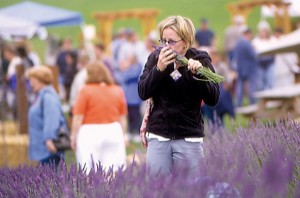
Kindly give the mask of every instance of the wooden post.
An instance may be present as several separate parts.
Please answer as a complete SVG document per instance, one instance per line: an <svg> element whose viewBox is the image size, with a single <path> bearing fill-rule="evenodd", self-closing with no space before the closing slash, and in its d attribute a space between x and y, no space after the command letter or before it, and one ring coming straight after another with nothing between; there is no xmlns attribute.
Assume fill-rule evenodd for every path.
<svg viewBox="0 0 300 198"><path fill-rule="evenodd" d="M144 32L142 32L144 36L150 35L148 34L156 28L155 25L156 27L156 22L154 18L146 17L144 17L140 19L141 23L142 31Z"/></svg>
<svg viewBox="0 0 300 198"><path fill-rule="evenodd" d="M16 69L17 81L17 112L19 124L19 133L24 134L28 134L28 100L26 92L26 83L25 74L25 69L23 65L17 65Z"/></svg>
<svg viewBox="0 0 300 198"><path fill-rule="evenodd" d="M288 10L288 6L286 5L283 6L284 13L282 17L283 17L283 25L284 33L288 33L291 32L292 29L291 24L291 20L289 16Z"/></svg>
<svg viewBox="0 0 300 198"><path fill-rule="evenodd" d="M100 28L99 35L101 39L102 37L102 40L107 50L108 48L108 47L112 39L112 20L108 18L103 18L103 21L101 22L99 22L99 30Z"/></svg>

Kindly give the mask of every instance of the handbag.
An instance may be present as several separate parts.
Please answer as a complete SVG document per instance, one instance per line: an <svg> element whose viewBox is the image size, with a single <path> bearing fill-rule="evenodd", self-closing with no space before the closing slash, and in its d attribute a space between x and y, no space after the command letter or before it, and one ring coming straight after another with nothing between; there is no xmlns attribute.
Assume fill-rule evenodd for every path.
<svg viewBox="0 0 300 198"><path fill-rule="evenodd" d="M57 139L52 140L57 150L58 151L63 152L71 149L71 145L70 134L69 130L70 128L67 121L66 120L63 112L62 109L60 109L63 120L64 124L65 122L65 128L64 126L60 126L57 132ZM43 110L43 100L42 102L42 112Z"/></svg>
<svg viewBox="0 0 300 198"><path fill-rule="evenodd" d="M57 132L57 139L53 140L53 142L58 152L59 151L66 151L71 149L71 142L69 132L69 127L68 122L67 122L63 113L61 109L61 115L62 113L63 120L65 124L65 127L63 126L60 127Z"/></svg>
<svg viewBox="0 0 300 198"><path fill-rule="evenodd" d="M53 140L53 142L55 146L58 151L63 151L70 150L71 148L71 143L69 133L64 132L66 131L59 130L58 132L58 136L56 140Z"/></svg>

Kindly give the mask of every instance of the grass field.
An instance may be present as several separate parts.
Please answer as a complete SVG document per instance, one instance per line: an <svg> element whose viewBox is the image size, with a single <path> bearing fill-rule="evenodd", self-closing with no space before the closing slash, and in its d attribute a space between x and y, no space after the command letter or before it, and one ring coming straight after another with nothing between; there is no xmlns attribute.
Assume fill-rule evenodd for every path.
<svg viewBox="0 0 300 198"><path fill-rule="evenodd" d="M33 2L38 2L71 10L81 12L86 24L92 24L97 25L96 22L97 22L93 16L96 12L107 11L125 10L129 9L144 8L152 8L157 9L161 12L157 19L157 22L169 15L182 15L191 18L197 28L199 24L199 20L204 17L208 19L211 27L215 32L218 38L218 45L221 50L222 46L222 42L224 30L230 23L230 14L226 8L226 5L231 2L237 2L240 0L162 0L154 0L150 1L146 0L113 0L109 1L103 0L59 0L36 0ZM80 27L60 27L58 28L48 28L49 33L54 34L61 38L68 36L74 39L74 41L78 40L80 33ZM139 22L135 19L129 19L125 20L116 21L113 28L116 30L120 27L131 27L140 32ZM257 7L250 15L248 22L251 27L255 27L259 19L259 10ZM0 0L0 8L8 6L16 3L23 2L20 0ZM34 45L41 45L38 41L34 41ZM39 46L36 46L41 50L43 49ZM44 52L38 51L41 55Z"/></svg>

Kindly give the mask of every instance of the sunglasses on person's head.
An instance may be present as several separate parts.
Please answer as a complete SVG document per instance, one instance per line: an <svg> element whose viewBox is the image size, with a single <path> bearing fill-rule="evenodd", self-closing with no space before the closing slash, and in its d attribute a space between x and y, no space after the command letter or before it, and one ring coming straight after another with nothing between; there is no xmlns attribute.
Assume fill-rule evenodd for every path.
<svg viewBox="0 0 300 198"><path fill-rule="evenodd" d="M165 45L167 42L168 44L173 46L174 45L178 42L179 42L183 40L181 39L177 41L175 41L171 39L167 40L166 39L163 39L159 40L161 44Z"/></svg>

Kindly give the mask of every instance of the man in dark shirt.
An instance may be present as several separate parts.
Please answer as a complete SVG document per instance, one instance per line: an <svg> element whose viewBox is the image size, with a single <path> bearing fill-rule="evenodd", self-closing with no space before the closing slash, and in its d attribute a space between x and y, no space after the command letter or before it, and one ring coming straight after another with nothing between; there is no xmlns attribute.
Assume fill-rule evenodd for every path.
<svg viewBox="0 0 300 198"><path fill-rule="evenodd" d="M210 50L214 49L215 45L215 35L213 31L209 28L208 20L203 18L202 20L201 18L201 23L200 28L196 31L195 38L196 48L204 49L205 48L210 51Z"/></svg>

